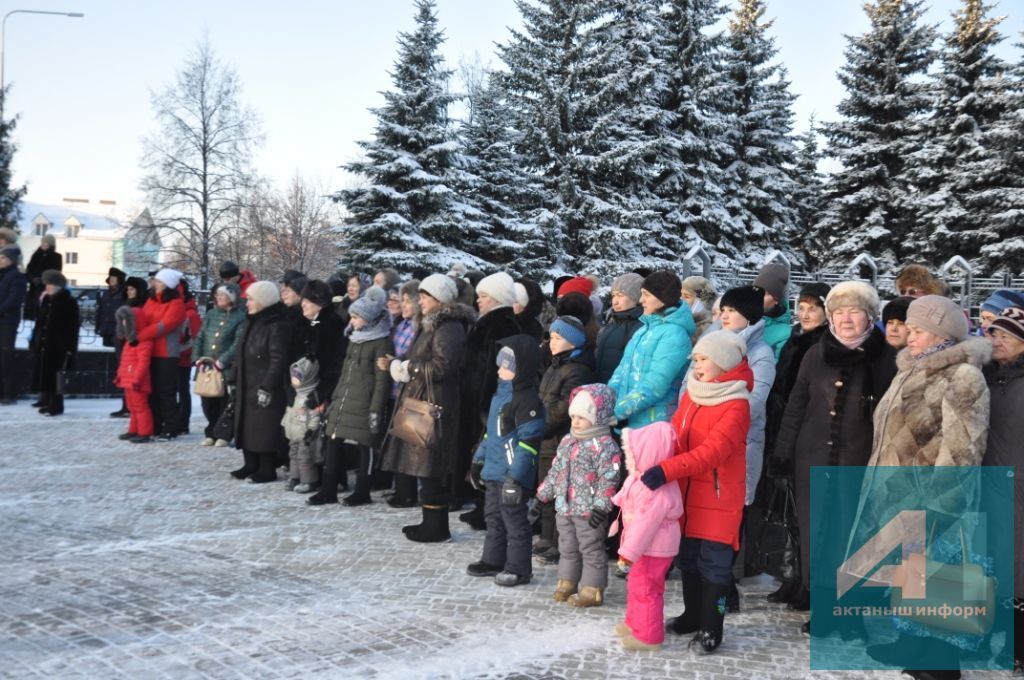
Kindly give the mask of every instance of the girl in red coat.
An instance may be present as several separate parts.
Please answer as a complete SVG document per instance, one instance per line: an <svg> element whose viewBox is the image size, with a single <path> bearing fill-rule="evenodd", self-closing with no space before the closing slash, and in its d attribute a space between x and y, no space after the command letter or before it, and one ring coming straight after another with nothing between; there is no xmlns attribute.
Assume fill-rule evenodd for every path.
<svg viewBox="0 0 1024 680"><path fill-rule="evenodd" d="M128 431L118 437L133 443L149 443L154 429L152 413L149 404L149 396L151 391L150 368L153 341L149 340L139 341L138 332L146 323L146 317L141 307L122 306L115 313L117 338L124 343L123 350L114 383L124 390L126 403L130 414Z"/></svg>
<svg viewBox="0 0 1024 680"><path fill-rule="evenodd" d="M746 491L746 439L750 424L749 394L753 386L753 374L745 359L746 347L742 338L728 330L705 334L693 349L693 364L685 389L672 421L677 437L677 455L648 470L640 479L653 490L668 482L678 482L684 502L684 512L681 524L683 538L678 559L682 574L685 612L673 621L671 627L677 634L696 633L693 639L706 652L713 652L721 643L727 596L731 587L733 552L739 548L739 536Z"/></svg>

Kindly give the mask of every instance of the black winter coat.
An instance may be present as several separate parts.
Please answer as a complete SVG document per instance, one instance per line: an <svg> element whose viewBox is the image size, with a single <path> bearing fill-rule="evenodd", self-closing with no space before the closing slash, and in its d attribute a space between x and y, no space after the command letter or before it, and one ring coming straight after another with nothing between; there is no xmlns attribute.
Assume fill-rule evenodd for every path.
<svg viewBox="0 0 1024 680"><path fill-rule="evenodd" d="M457 303L445 305L438 311L423 318L416 338L407 356L410 382L404 384L399 394L398 403L407 398L427 400L429 391L433 396L434 402L444 409L440 419L441 435L436 447L418 448L394 437L388 437L382 460L383 469L418 477L443 478L453 472L459 433L460 383L460 368L463 364L467 330L473 323L475 315L472 309Z"/></svg>
<svg viewBox="0 0 1024 680"><path fill-rule="evenodd" d="M608 319L608 323L600 330L597 340L596 349L596 382L607 384L621 361L625 348L635 332L641 325L640 318L643 313L643 308L638 305L623 312L612 312Z"/></svg>
<svg viewBox="0 0 1024 680"><path fill-rule="evenodd" d="M53 270L62 271L63 256L54 249L44 251L38 247L31 257L25 271L29 286L29 294L25 301L25 319L32 320L37 318L38 311L40 304L40 297L45 287L41 279L42 273L47 270Z"/></svg>
<svg viewBox="0 0 1024 680"><path fill-rule="evenodd" d="M293 328L293 342L289 365L300 358L305 357L315 358L318 362L319 376L319 384L315 394L318 403L324 403L334 392L340 378L348 342L344 334L345 325L337 315L326 309L321 311L315 323L301 316ZM286 375L286 379L290 387L290 377ZM289 388L289 397L293 396L293 391Z"/></svg>
<svg viewBox="0 0 1024 680"><path fill-rule="evenodd" d="M522 333L513 311L510 307L501 307L479 317L467 334L461 380L461 394L463 409L463 421L476 432L475 441L486 426L491 399L497 386L497 371L496 360L499 340Z"/></svg>
<svg viewBox="0 0 1024 680"><path fill-rule="evenodd" d="M26 277L18 271L16 264L0 269L0 324L19 325L26 294L27 286Z"/></svg>
<svg viewBox="0 0 1024 680"><path fill-rule="evenodd" d="M236 390L235 441L236 447L254 452L271 452L281 449L284 436L281 423L287 403L284 386L289 367L288 361L289 329L283 304L277 303L247 317L236 358ZM264 409L258 406L258 389L263 389L271 393L270 405Z"/></svg>
<svg viewBox="0 0 1024 680"><path fill-rule="evenodd" d="M553 357L541 380L539 392L545 411L545 425L544 438L541 444L540 456L551 459L556 455L558 445L561 440L570 430L571 420L568 413L570 394L574 388L594 382L594 358L590 349L585 349L576 357L571 357L571 352L564 352Z"/></svg>
<svg viewBox="0 0 1024 680"><path fill-rule="evenodd" d="M127 304L127 299L124 286L122 285L114 291L108 289L102 293L97 305L95 325L95 331L103 340L104 346L114 346L117 325L115 315L118 308Z"/></svg>
<svg viewBox="0 0 1024 680"><path fill-rule="evenodd" d="M788 400L796 382L800 367L804 357L810 349L821 341L822 337L828 330L827 323L806 333L792 334L781 350L776 367L776 376L766 404L765 450L769 455L773 451Z"/></svg>
<svg viewBox="0 0 1024 680"><path fill-rule="evenodd" d="M350 439L368 447L378 448L383 432L371 433L369 425L370 413L378 415L379 428L383 428L387 418L386 410L392 383L389 371L377 369L376 360L394 352L390 338L385 337L360 343L349 341L340 378L335 380L336 386L332 393L328 410L327 435L333 439Z"/></svg>
<svg viewBox="0 0 1024 680"><path fill-rule="evenodd" d="M79 307L77 302L66 289L60 289L54 295L45 297L40 307L31 342L31 348L36 353L35 390L41 392L56 393L56 377L58 371L66 369L70 370L75 368L80 327Z"/></svg>

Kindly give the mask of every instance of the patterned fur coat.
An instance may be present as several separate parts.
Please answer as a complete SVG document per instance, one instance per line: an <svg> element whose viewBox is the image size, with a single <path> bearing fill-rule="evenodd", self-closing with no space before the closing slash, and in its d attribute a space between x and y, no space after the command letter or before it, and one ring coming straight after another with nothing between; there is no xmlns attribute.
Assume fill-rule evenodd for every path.
<svg viewBox="0 0 1024 680"><path fill-rule="evenodd" d="M897 355L898 373L874 412L874 438L872 455L869 465L902 466L975 466L980 465L986 448L990 410L989 391L981 368L991 357L991 345L986 339L972 338L919 360L913 359L906 348Z"/></svg>

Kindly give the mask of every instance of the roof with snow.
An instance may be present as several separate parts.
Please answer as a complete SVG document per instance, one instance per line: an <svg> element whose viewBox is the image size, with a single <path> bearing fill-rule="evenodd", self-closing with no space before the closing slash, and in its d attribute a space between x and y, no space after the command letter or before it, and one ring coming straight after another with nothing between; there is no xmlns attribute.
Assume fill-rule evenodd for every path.
<svg viewBox="0 0 1024 680"><path fill-rule="evenodd" d="M103 214L88 210L85 206L81 207L62 205L51 205L22 201L21 206L21 216L18 222L19 231L24 234L32 234L38 217L42 215L54 227L60 227L77 222L81 228L90 231L113 231L129 226L112 214Z"/></svg>

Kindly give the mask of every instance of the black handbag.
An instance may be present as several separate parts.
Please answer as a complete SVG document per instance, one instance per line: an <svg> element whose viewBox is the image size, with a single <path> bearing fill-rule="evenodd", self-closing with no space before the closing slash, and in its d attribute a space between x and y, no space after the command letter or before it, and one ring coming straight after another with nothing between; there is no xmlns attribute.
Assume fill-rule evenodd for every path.
<svg viewBox="0 0 1024 680"><path fill-rule="evenodd" d="M82 393L85 381L85 371L80 371L70 370L67 368L71 356L69 352L65 357L61 368L56 373L56 393L59 395L65 395L77 393Z"/></svg>
<svg viewBox="0 0 1024 680"><path fill-rule="evenodd" d="M325 413L318 428L310 434L313 434L309 442L309 453L314 463L320 465L325 464L329 442L327 434L327 418Z"/></svg>
<svg viewBox="0 0 1024 680"><path fill-rule="evenodd" d="M229 396L223 410L213 428L213 434L214 438L230 442L234 439L235 401L235 390L229 390Z"/></svg>
<svg viewBox="0 0 1024 680"><path fill-rule="evenodd" d="M776 483L769 498L763 521L753 546L757 570L785 581L793 582L801 579L800 566L800 540L796 515L795 495L792 484L789 480Z"/></svg>

